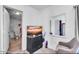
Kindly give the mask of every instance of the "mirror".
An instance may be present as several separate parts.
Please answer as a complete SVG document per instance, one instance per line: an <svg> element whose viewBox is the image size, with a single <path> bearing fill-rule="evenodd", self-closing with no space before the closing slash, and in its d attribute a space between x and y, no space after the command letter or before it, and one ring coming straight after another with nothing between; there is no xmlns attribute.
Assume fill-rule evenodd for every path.
<svg viewBox="0 0 79 59"><path fill-rule="evenodd" d="M50 22L50 34L52 34L54 36L65 36L65 30L66 20L65 22L66 17L65 13L63 14L61 14L56 16L52 16Z"/></svg>
<svg viewBox="0 0 79 59"><path fill-rule="evenodd" d="M42 35L42 26L27 26L27 35L30 36L35 36Z"/></svg>

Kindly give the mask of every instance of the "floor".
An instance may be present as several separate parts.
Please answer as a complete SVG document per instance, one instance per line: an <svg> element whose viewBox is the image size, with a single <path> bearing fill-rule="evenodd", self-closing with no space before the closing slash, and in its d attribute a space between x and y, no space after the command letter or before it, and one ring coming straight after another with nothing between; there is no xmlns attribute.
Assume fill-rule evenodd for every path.
<svg viewBox="0 0 79 59"><path fill-rule="evenodd" d="M8 53L9 52L10 53L18 51L22 50L21 49L21 39L11 39L9 45Z"/></svg>
<svg viewBox="0 0 79 59"><path fill-rule="evenodd" d="M11 39L10 41L9 48L7 53L10 54L17 54L15 53L20 54L29 54L29 52L27 50L23 51L21 49L21 39ZM35 52L33 53L36 54L54 54L56 52L52 49L46 48L41 48Z"/></svg>
<svg viewBox="0 0 79 59"><path fill-rule="evenodd" d="M36 54L55 54L56 53L55 50L47 48L40 48L40 49L33 53Z"/></svg>

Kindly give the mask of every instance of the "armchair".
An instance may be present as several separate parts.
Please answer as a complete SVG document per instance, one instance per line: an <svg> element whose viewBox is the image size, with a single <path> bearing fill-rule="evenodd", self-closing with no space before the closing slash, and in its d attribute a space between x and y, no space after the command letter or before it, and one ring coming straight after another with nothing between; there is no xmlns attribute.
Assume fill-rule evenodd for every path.
<svg viewBox="0 0 79 59"><path fill-rule="evenodd" d="M59 42L57 46L56 51L58 53L63 54L66 53L64 54L68 53L66 54L71 53L76 53L76 49L79 47L79 43L76 38L73 38L71 41L67 42Z"/></svg>

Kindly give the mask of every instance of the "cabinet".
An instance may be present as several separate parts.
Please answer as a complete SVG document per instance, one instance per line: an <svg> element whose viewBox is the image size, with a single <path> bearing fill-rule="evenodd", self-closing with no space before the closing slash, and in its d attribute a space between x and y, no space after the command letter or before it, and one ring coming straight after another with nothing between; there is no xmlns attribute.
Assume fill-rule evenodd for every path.
<svg viewBox="0 0 79 59"><path fill-rule="evenodd" d="M32 37L27 37L27 50L31 53L32 53L41 48L43 44L44 39L43 38L41 34L40 36Z"/></svg>

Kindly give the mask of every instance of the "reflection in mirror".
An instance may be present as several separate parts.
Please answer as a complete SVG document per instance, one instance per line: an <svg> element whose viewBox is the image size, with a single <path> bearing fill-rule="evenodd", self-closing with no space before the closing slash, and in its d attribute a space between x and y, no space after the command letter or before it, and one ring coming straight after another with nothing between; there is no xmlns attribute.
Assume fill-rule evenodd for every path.
<svg viewBox="0 0 79 59"><path fill-rule="evenodd" d="M65 20L65 14L60 14L62 15L59 15L51 17L50 24L50 34L51 32L53 36L65 36L65 23L66 25Z"/></svg>

